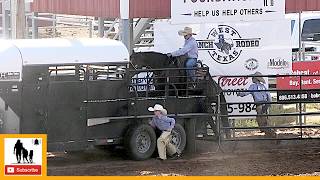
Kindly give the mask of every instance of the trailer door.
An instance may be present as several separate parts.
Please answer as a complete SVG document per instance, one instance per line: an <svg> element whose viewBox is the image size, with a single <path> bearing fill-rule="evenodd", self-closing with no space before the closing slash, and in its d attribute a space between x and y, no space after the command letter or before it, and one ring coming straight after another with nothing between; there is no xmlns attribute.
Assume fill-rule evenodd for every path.
<svg viewBox="0 0 320 180"><path fill-rule="evenodd" d="M112 117L128 116L127 109L128 102L125 100L128 96L128 92L127 85L125 77L125 71L126 65L122 64L115 64L103 65L99 65L92 65L88 66L89 71L88 86L88 99L87 110L88 126L88 130L87 134L90 139L109 138L117 138L122 136L127 126L127 121L112 121L110 122L109 118Z"/></svg>
<svg viewBox="0 0 320 180"><path fill-rule="evenodd" d="M47 134L47 108L46 104L47 100L48 74L48 66L25 66L23 69L22 97L22 116L20 125L21 133L24 134Z"/></svg>
<svg viewBox="0 0 320 180"><path fill-rule="evenodd" d="M82 70L72 66L70 67L61 67L53 67L49 68L49 72L48 97L47 105L48 109L48 138L49 142L57 142L55 143L63 142L65 146L67 145L71 145L70 147L76 148L79 146L85 146L87 141L86 134L86 130L87 126L86 121L86 106L84 102L86 100L87 90L86 84L84 80L84 70Z"/></svg>

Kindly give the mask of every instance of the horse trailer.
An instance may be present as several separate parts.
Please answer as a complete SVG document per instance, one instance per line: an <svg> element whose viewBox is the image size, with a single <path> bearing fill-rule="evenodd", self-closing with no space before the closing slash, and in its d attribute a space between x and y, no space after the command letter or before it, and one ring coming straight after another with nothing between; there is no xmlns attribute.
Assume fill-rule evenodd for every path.
<svg viewBox="0 0 320 180"><path fill-rule="evenodd" d="M218 100L212 88L217 91L217 87L212 87L212 79L207 70L199 82L203 83L201 93L192 93L185 89L185 93L179 94L178 86L170 83L170 77L166 76L167 81L164 85L164 94L153 95L155 91L160 91L155 83L154 71L149 69L137 69L133 68L127 49L121 42L103 39L81 39L77 40L57 39L38 39L36 40L1 40L0 47L1 64L0 69L1 76L0 81L0 107L1 133L6 134L20 133L25 134L48 134L48 151L64 151L83 150L91 146L118 145L124 145L126 150L133 159L142 160L150 157L156 149L156 133L148 123L153 115L146 109L157 103L163 104L168 110L170 116L175 117L177 124L173 132L173 142L182 152L186 146L192 146L195 139L195 134L210 126L215 132L215 122L212 113L215 109L213 104ZM153 79L154 82L148 81L144 82L143 79ZM170 73L170 69L163 69ZM137 88L143 86L148 88Z"/></svg>

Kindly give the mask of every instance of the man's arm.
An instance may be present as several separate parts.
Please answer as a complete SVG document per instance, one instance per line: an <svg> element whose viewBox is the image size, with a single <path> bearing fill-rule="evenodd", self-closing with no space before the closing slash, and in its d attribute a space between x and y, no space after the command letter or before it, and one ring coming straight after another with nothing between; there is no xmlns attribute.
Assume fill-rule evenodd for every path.
<svg viewBox="0 0 320 180"><path fill-rule="evenodd" d="M171 132L174 127L175 125L175 119L174 118L170 118L170 129L169 129Z"/></svg>
<svg viewBox="0 0 320 180"><path fill-rule="evenodd" d="M266 92L267 94L268 102L272 102L272 98L270 92ZM270 106L272 105L270 104L269 104Z"/></svg>
<svg viewBox="0 0 320 180"><path fill-rule="evenodd" d="M248 95L252 93L251 90L252 92L255 88L254 89L254 84L251 84L248 89L248 91L244 92L237 92L237 96L243 97Z"/></svg>
<svg viewBox="0 0 320 180"><path fill-rule="evenodd" d="M171 53L172 56L175 57L184 55L192 49L192 43L187 43L184 47L178 50Z"/></svg>
<svg viewBox="0 0 320 180"><path fill-rule="evenodd" d="M154 121L154 117L149 123L150 126L154 128L156 128L155 122Z"/></svg>

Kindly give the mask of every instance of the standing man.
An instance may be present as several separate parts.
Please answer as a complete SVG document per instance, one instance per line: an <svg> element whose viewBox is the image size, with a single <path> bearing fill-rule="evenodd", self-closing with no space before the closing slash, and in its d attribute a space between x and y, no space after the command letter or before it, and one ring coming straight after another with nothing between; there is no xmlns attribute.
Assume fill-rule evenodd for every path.
<svg viewBox="0 0 320 180"><path fill-rule="evenodd" d="M267 89L264 84L265 84L265 81L260 72L255 72L257 73L253 74L252 80L253 84L249 85L248 92L238 92L237 95L243 97L248 95L251 94L253 98L256 105L256 109L257 115L256 119L259 127L264 127L268 126L267 116L266 116L271 105L267 103L273 102L271 97L270 92L266 91ZM276 133L275 133L274 129L264 129L264 128L260 130L265 133L267 137L276 137Z"/></svg>
<svg viewBox="0 0 320 180"><path fill-rule="evenodd" d="M192 32L192 28L188 27L185 27L184 30L180 30L178 33L179 35L184 37L185 41L183 48L180 49L171 53L166 54L170 57L172 56L175 57L185 55L187 56L186 66L187 70L186 72L189 79L189 80L194 81L196 80L195 74L195 70L192 70L192 68L195 68L197 62L198 56L198 48L197 43L195 39L192 35L196 35L196 34Z"/></svg>
<svg viewBox="0 0 320 180"><path fill-rule="evenodd" d="M172 137L171 132L175 125L175 119L167 117L167 110L162 107L164 106L157 104L153 107L149 107L148 110L152 112L154 112L154 116L150 124L152 127L157 129L161 131L161 135L160 136L157 140L157 145L159 157L160 160L165 160L167 159L166 152L174 159L180 158L180 154L178 153L176 148L171 142Z"/></svg>

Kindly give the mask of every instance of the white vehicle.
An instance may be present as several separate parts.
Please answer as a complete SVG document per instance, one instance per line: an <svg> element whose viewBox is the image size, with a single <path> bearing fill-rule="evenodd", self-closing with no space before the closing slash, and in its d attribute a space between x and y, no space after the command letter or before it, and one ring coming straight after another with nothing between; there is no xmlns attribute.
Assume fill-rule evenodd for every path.
<svg viewBox="0 0 320 180"><path fill-rule="evenodd" d="M302 35L301 40L306 52L305 56L305 60L320 60L320 12L303 12L301 15L301 31ZM290 13L292 14L286 14L286 18L290 20L291 20L291 40L293 53L298 52L299 48L299 14L295 13ZM297 56L293 55L293 60L297 60Z"/></svg>

